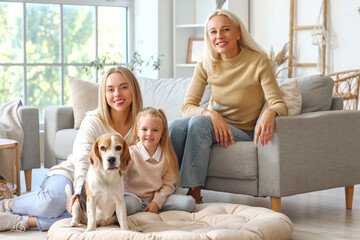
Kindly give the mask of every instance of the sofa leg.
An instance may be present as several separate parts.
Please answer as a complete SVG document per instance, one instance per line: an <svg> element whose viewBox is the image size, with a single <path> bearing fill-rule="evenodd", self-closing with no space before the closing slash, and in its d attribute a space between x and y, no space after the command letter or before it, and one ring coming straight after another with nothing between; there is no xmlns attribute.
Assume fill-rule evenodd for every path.
<svg viewBox="0 0 360 240"><path fill-rule="evenodd" d="M353 197L354 190L354 186L353 185L351 186L345 186L345 190L346 204L346 208L348 209L352 209Z"/></svg>
<svg viewBox="0 0 360 240"><path fill-rule="evenodd" d="M270 197L271 202L271 206L272 210L277 212L281 212L281 198L279 197Z"/></svg>
<svg viewBox="0 0 360 240"><path fill-rule="evenodd" d="M31 169L29 170L24 170L25 176L26 190L27 192L31 191L31 187L32 175L32 171Z"/></svg>

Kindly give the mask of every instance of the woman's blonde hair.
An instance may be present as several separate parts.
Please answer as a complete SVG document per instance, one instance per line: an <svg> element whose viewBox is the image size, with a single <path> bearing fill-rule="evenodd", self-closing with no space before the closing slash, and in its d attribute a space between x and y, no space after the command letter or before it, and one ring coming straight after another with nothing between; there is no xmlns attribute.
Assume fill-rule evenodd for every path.
<svg viewBox="0 0 360 240"><path fill-rule="evenodd" d="M209 74L213 73L214 68L218 62L220 54L211 47L211 43L209 33L209 23L211 19L215 16L224 16L228 17L231 22L233 23L236 28L240 29L241 36L238 42L238 47L244 47L263 54L267 55L263 48L252 38L242 22L235 14L227 10L223 9L219 9L212 13L207 19L205 25L204 35L205 43L205 49L204 53L202 57L203 61L203 67L207 72Z"/></svg>
<svg viewBox="0 0 360 240"><path fill-rule="evenodd" d="M173 176L173 180L176 185L179 186L179 170L177 157L170 139L169 137L168 124L166 116L163 110L151 107L147 107L139 112L135 125L135 131L133 132L134 142L138 142L139 139L136 133L140 122L143 117L148 117L157 118L161 120L163 128L163 133L159 143L162 150L162 158L165 159L168 171L172 172L171 176Z"/></svg>
<svg viewBox="0 0 360 240"><path fill-rule="evenodd" d="M108 104L106 100L106 83L109 76L113 73L120 73L126 80L128 82L133 99L131 104L128 118L133 125L136 121L137 115L143 106L141 91L138 81L132 72L128 69L124 67L120 66L116 66L111 68L105 72L100 83L99 89L98 106L98 110L97 115L107 129L114 128L111 118L110 109L112 108ZM133 130L134 132L134 127Z"/></svg>

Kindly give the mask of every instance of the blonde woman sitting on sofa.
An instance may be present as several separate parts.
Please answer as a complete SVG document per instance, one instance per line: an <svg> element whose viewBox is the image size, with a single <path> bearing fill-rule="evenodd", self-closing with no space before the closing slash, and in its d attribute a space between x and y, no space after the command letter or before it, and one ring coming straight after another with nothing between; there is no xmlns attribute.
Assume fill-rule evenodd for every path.
<svg viewBox="0 0 360 240"><path fill-rule="evenodd" d="M262 146L271 141L273 132L275 117L279 115L283 116L288 114L287 108L283 100L269 60L266 54L258 44L253 40L240 20L236 15L226 10L217 10L206 20L205 35L205 51L203 57L198 61L182 107L182 114L185 118L176 119L169 124L170 136L179 161L181 177L181 186L190 188L187 194L193 196L197 203L202 203L201 188L205 183L212 144L219 143L225 147L237 141L254 141L257 145L259 136ZM205 88L210 83L212 96L207 110L199 107ZM254 131L257 120L264 103L265 96L270 106L262 115L255 136Z"/></svg>

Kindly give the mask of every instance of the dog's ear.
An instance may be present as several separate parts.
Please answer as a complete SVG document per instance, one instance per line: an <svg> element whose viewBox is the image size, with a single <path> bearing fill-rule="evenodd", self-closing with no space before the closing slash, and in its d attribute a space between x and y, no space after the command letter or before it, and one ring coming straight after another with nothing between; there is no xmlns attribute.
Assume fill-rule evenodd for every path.
<svg viewBox="0 0 360 240"><path fill-rule="evenodd" d="M129 148L126 142L124 140L123 145L123 149L122 153L121 158L120 170L123 172L125 172L131 160L130 151L129 153Z"/></svg>
<svg viewBox="0 0 360 240"><path fill-rule="evenodd" d="M97 141L93 144L89 158L90 162L93 167L94 171L97 172L101 166L101 157L99 151L98 141Z"/></svg>

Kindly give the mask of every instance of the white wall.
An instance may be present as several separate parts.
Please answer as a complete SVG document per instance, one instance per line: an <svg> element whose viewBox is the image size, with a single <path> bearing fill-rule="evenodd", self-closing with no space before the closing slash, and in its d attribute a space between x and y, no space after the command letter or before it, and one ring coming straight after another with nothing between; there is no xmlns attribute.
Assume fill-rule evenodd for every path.
<svg viewBox="0 0 360 240"><path fill-rule="evenodd" d="M155 57L160 55L161 62L160 71L153 71L151 66L149 67L142 67L142 72L136 75L154 78L172 77L172 7L172 1L168 0L134 0L134 24L135 28L134 39L135 44L134 51L138 51L141 55L143 59L149 59L153 56Z"/></svg>
<svg viewBox="0 0 360 240"><path fill-rule="evenodd" d="M360 14L357 10L360 5L360 0L349 0L345 1L337 0L330 0L329 24L330 28L330 37L329 68L330 72L336 72L341 70L356 69L360 69Z"/></svg>
<svg viewBox="0 0 360 240"><path fill-rule="evenodd" d="M231 11L236 14L247 28L249 31L249 2L252 0L227 0L223 6L223 9L227 9Z"/></svg>
<svg viewBox="0 0 360 240"><path fill-rule="evenodd" d="M153 55L157 55L158 51L158 17L158 9L157 0L134 0L134 26L135 30L134 35L134 51L138 51L143 59L149 59ZM148 77L157 77L157 73L152 71L148 68L142 67L141 74L137 71L136 74L139 75L144 75Z"/></svg>
<svg viewBox="0 0 360 240"><path fill-rule="evenodd" d="M172 46L173 40L173 36L172 32L173 26L173 17L172 10L173 12L172 0L158 0L159 4L158 8L159 16L158 30L159 29L158 35L159 41L158 49L158 53L164 56L160 56L161 64L159 73L158 78L167 78L173 76L173 50Z"/></svg>
<svg viewBox="0 0 360 240"><path fill-rule="evenodd" d="M360 5L360 0L328 0L328 39L326 65L326 74L339 71L360 68L360 62L359 58L360 48L360 15L357 10ZM255 40L265 48L268 52L272 45L276 52L280 51L283 45L289 41L289 32L290 0L252 0L250 3L250 31ZM296 18L297 25L315 25L318 17L322 0L295 0L298 14ZM312 45L311 30L308 34L302 33L298 34L295 44L300 51L293 54L301 61L308 61L317 62L317 48ZM293 76L299 76L313 73L319 71L315 68L298 68Z"/></svg>

